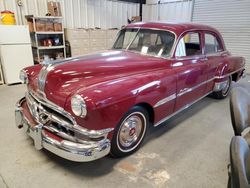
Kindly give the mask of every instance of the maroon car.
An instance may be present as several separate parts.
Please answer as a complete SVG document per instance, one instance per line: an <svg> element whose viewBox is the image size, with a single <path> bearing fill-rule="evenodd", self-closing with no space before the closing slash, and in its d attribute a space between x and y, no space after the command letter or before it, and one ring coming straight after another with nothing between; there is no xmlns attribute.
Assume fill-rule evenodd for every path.
<svg viewBox="0 0 250 188"><path fill-rule="evenodd" d="M74 161L91 161L102 157L110 153L118 157L127 155L137 150L150 126L157 126L195 102L210 94L216 98L223 99L228 95L232 81L238 81L243 75L245 62L243 57L231 56L226 49L220 33L215 29L208 26L189 23L182 24L164 23L138 23L129 25L120 31L112 49L96 54L56 61L47 64L28 67L21 71L20 76L21 80L28 85L25 97L19 100L16 106L16 124L19 128L23 128L32 138L37 149L44 148L64 158Z"/></svg>

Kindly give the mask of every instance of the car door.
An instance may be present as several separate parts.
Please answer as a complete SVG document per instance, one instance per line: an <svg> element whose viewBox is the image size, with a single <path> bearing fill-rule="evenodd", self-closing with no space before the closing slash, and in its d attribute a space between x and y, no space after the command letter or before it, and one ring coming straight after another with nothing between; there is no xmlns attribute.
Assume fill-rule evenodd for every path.
<svg viewBox="0 0 250 188"><path fill-rule="evenodd" d="M202 41L202 33L203 32L199 31L186 32L188 33L183 34L178 43L176 48L174 57L174 61L172 65L177 77L176 101L175 110L176 111L192 103L198 99L204 96L205 92L207 77L207 62L206 64L207 59L204 55Z"/></svg>
<svg viewBox="0 0 250 188"><path fill-rule="evenodd" d="M216 71L220 64L222 64L224 60L224 55L227 55L227 52L224 51L222 43L219 39L219 38L216 34L211 32L205 31L203 36L204 42L204 52L206 56L207 60L207 85L205 91L207 93L212 91L214 86L214 81L215 75L217 71Z"/></svg>

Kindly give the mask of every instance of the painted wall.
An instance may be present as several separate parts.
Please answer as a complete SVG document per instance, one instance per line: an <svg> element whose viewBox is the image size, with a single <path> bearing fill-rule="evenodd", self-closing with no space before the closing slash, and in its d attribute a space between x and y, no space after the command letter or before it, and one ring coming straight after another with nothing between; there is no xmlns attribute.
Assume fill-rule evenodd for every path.
<svg viewBox="0 0 250 188"><path fill-rule="evenodd" d="M148 4L143 5L143 17L142 15L143 21L158 20L162 21L179 22L186 22L191 21L193 4L192 0L161 0L159 5L157 0L147 0L146 3Z"/></svg>
<svg viewBox="0 0 250 188"><path fill-rule="evenodd" d="M91 28L98 27L106 29L107 28L119 28L123 25L127 24L127 18L131 18L133 16L139 16L139 4L115 1L105 0L53 0L61 3L62 15L64 19L64 27L71 28ZM47 12L47 2L51 0L22 0L23 6L21 7L17 6L16 0L0 0L0 9L1 11L6 9L14 12L16 16L17 24L25 24L26 22L24 16L32 14L38 16L44 16Z"/></svg>

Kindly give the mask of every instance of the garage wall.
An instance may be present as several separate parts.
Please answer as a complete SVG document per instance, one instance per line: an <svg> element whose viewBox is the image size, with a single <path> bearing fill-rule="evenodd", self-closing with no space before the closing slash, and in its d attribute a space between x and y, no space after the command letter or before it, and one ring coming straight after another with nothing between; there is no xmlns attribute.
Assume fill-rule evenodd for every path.
<svg viewBox="0 0 250 188"><path fill-rule="evenodd" d="M158 20L162 21L179 22L184 22L191 21L192 9L193 3L192 5L192 0L161 0L159 5L157 2L159 1L153 0L147 0L147 4L143 5L143 9L142 13L143 13L142 17L143 21L147 21Z"/></svg>
<svg viewBox="0 0 250 188"><path fill-rule="evenodd" d="M201 0L195 0L194 8L193 17L192 21L202 23L208 24L217 28L222 34L224 38L227 48L232 54L236 55L240 55L245 57L247 61L247 72L250 73L250 0L211 0L207 1Z"/></svg>
<svg viewBox="0 0 250 188"><path fill-rule="evenodd" d="M99 27L104 29L117 27L119 28L123 25L127 24L127 18L131 18L133 16L139 16L139 4L115 1L105 0L56 0L61 3L62 14L64 19L64 27L71 28L90 28ZM23 4L23 7L18 7L15 0L0 0L0 10L10 10L14 12L16 16L17 24L25 24L25 20L24 16L30 14L38 16L44 16L47 12L47 1L51 0L22 0Z"/></svg>

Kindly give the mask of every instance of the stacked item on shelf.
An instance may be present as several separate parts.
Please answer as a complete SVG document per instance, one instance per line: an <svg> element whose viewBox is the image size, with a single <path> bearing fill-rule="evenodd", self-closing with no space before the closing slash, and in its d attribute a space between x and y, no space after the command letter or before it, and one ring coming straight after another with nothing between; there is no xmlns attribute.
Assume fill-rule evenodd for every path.
<svg viewBox="0 0 250 188"><path fill-rule="evenodd" d="M69 41L71 48L71 52L72 56L78 56L93 53L111 48L118 32L120 30L116 29L109 30L97 29L65 29L65 32L66 40Z"/></svg>
<svg viewBox="0 0 250 188"><path fill-rule="evenodd" d="M48 16L42 17L26 16L26 18L28 22L30 33L30 35L32 43L33 55L35 63L40 63L46 61L54 60L58 59L62 59L66 57L65 46L64 34L62 22L62 17L58 17Z"/></svg>

